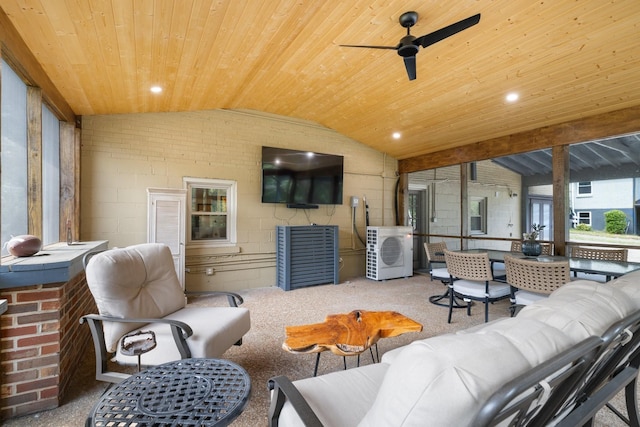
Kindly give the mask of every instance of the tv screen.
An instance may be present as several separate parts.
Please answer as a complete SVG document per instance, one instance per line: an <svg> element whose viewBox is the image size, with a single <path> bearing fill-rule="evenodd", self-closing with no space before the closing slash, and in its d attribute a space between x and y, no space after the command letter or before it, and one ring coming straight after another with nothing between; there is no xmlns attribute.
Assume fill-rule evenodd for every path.
<svg viewBox="0 0 640 427"><path fill-rule="evenodd" d="M291 205L311 205L330 204L337 205L342 204L343 174L343 156L270 147L262 147L262 203L283 203Z"/></svg>

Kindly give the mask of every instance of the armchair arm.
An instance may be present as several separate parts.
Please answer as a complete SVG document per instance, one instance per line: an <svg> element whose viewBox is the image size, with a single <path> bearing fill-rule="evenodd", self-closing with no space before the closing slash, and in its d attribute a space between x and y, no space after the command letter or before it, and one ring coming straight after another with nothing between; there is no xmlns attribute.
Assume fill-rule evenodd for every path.
<svg viewBox="0 0 640 427"><path fill-rule="evenodd" d="M109 371L107 366L108 356L104 335L103 325L103 321L126 323L162 323L169 324L177 348L180 353L182 359L191 358L191 352L185 340L194 333L190 326L183 322L171 319L141 318L121 318L92 314L88 314L80 318L80 324L87 322L90 328L94 344L96 359L96 379L111 382L117 383L127 378L129 376L120 372Z"/></svg>
<svg viewBox="0 0 640 427"><path fill-rule="evenodd" d="M268 380L268 388L273 391L269 413L269 427L278 427L279 418L282 408L288 399L306 427L322 427L323 425L313 410L292 382L286 376L277 376Z"/></svg>
<svg viewBox="0 0 640 427"><path fill-rule="evenodd" d="M217 295L221 295L227 296L228 302L229 302L229 306L233 307L237 307L244 302L243 298L238 294L233 292L223 291L207 291L195 292L187 291L184 293L188 296L200 296Z"/></svg>

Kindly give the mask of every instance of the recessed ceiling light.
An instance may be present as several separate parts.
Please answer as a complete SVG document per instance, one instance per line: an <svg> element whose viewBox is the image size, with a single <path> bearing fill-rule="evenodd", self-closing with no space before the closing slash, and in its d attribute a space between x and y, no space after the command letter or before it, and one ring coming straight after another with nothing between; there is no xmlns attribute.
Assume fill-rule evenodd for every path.
<svg viewBox="0 0 640 427"><path fill-rule="evenodd" d="M150 89L151 92L154 93L161 93L162 91L162 87L158 86L152 86Z"/></svg>
<svg viewBox="0 0 640 427"><path fill-rule="evenodd" d="M399 132L394 132L392 135L393 139L400 139L401 137L401 133Z"/></svg>
<svg viewBox="0 0 640 427"><path fill-rule="evenodd" d="M512 93L508 93L505 98L507 102L514 102L518 100L519 98L519 94L514 92L510 92Z"/></svg>

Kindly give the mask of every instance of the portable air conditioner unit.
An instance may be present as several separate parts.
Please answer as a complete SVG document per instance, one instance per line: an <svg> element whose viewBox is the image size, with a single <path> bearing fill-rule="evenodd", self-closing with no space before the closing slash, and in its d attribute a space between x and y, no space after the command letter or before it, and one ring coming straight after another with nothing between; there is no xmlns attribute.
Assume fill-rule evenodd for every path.
<svg viewBox="0 0 640 427"><path fill-rule="evenodd" d="M377 227L369 226L367 230L366 277L369 279L382 280L412 276L413 272L413 241L412 228L405 226L383 227Z"/></svg>

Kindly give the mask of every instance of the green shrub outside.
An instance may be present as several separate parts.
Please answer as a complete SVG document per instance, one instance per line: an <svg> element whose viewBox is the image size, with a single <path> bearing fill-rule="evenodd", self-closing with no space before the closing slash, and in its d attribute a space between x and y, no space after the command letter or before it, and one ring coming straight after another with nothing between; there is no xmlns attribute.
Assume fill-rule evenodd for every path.
<svg viewBox="0 0 640 427"><path fill-rule="evenodd" d="M626 228L627 220L625 213L619 210L612 210L604 213L605 221L605 232L613 234L624 234Z"/></svg>
<svg viewBox="0 0 640 427"><path fill-rule="evenodd" d="M575 229L581 231L592 231L592 227L591 226L587 224L580 223L576 225Z"/></svg>

